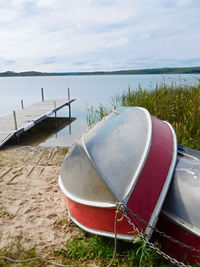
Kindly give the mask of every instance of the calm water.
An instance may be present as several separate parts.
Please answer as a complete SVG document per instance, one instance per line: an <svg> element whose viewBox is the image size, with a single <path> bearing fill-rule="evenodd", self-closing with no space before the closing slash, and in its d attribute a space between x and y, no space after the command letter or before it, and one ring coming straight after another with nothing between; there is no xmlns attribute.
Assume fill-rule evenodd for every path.
<svg viewBox="0 0 200 267"><path fill-rule="evenodd" d="M0 78L0 116L2 116L13 111L21 108L21 98L24 102L25 107L41 100L41 88L44 88L44 92L45 98L60 98L67 97L67 88L70 87L71 98L76 98L76 101L72 105L72 116L78 118L69 126L67 126L55 134L51 135L47 140L42 142L40 145L50 146L57 145L71 145L72 143L87 127L86 117L87 113L87 107L96 106L101 103L107 107L111 107L110 102L112 102L112 97L114 98L122 94L129 86L133 89L137 89L139 84L144 88L151 90L154 88L156 83L160 83L164 81L168 84L174 83L179 84L195 84L200 76L190 75L109 75L103 76L75 76L41 77L18 77ZM57 114L60 116L68 116L68 108L66 107Z"/></svg>

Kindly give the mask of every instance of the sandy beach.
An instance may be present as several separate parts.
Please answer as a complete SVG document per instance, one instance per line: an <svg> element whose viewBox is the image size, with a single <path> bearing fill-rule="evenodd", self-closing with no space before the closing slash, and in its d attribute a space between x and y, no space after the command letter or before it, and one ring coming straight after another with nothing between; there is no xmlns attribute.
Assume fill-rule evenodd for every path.
<svg viewBox="0 0 200 267"><path fill-rule="evenodd" d="M59 147L8 147L0 151L0 250L3 252L9 251L10 254L16 254L20 250L27 250L34 248L41 257L52 257L54 249L59 249L64 247L66 240L77 234L73 227L69 227L61 222L68 219L66 212L66 206L64 197L58 186L58 178L60 167L66 153L67 149Z"/></svg>

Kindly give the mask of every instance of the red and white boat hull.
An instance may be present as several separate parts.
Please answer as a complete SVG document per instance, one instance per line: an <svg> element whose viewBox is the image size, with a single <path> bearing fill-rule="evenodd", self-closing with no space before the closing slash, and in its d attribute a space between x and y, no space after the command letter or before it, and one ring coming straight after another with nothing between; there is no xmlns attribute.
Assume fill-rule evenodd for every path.
<svg viewBox="0 0 200 267"><path fill-rule="evenodd" d="M170 185L174 172L177 161L177 147L176 136L173 129L169 123L160 120L150 115L146 109L136 107L132 108L126 108L119 112L114 112L97 124L90 128L73 144L62 165L59 180L59 184L66 197L69 214L73 221L84 230L94 234L111 237L115 235L114 225L117 203L122 203L128 211L127 213L134 225L150 239L153 232L152 227L157 227L168 234L181 241L187 243L196 248L200 245L200 237L181 226L174 221L169 219L171 215L168 216L162 215L167 213L172 214L178 212L173 210L174 202L181 206L181 200L176 198L178 190L174 195L174 187ZM117 238L127 240L131 240L136 233L125 217L117 223ZM182 261L185 250L181 248L179 253L173 253L175 245L168 241L164 241L159 237L166 252ZM197 254L189 252L189 259L195 263L194 257ZM165 210L160 217L160 213L165 200ZM200 222L200 218L194 219L194 224ZM175 199L171 206L169 199ZM135 214L141 219L139 220L132 214ZM154 233L152 239L158 238ZM181 167L178 173L180 174L183 168ZM170 192L166 195L170 186ZM185 212L182 219L185 219ZM200 176L200 166L199 168L199 178Z"/></svg>

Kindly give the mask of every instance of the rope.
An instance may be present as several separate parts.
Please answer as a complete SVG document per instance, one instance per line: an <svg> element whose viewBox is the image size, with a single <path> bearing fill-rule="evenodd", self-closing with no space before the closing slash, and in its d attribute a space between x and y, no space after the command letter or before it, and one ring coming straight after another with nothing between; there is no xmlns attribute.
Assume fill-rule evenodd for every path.
<svg viewBox="0 0 200 267"><path fill-rule="evenodd" d="M105 267L110 267L112 265L116 255L117 245L117 222L122 220L123 218L123 213L122 216L119 220L118 218L118 214L122 213L121 207L121 203L117 204L117 209L115 213L114 228L114 243L113 256L110 263Z"/></svg>
<svg viewBox="0 0 200 267"><path fill-rule="evenodd" d="M4 256L1 257L1 258L8 261L16 263L24 263L34 260L39 259L41 261L47 262L49 264L60 267L72 267L72 265L67 265L55 263L50 261L50 260L39 257L36 257L24 260L17 260Z"/></svg>
<svg viewBox="0 0 200 267"><path fill-rule="evenodd" d="M8 257L4 256L2 256L2 259L12 262L17 263L24 263L32 260L39 259L39 257L32 258L24 260L18 260L12 259Z"/></svg>

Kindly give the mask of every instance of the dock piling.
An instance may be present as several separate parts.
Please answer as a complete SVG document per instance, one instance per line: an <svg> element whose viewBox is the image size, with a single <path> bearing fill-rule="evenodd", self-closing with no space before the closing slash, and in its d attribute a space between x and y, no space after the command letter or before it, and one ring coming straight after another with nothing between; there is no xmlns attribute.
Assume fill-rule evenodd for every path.
<svg viewBox="0 0 200 267"><path fill-rule="evenodd" d="M68 100L70 100L70 88L68 86Z"/></svg>
<svg viewBox="0 0 200 267"><path fill-rule="evenodd" d="M13 116L14 120L15 130L17 130L17 124L16 113L17 112L13 111Z"/></svg>
<svg viewBox="0 0 200 267"><path fill-rule="evenodd" d="M68 104L69 108L69 119L71 119L71 104L70 103Z"/></svg>
<svg viewBox="0 0 200 267"><path fill-rule="evenodd" d="M71 122L69 125L69 135L71 135Z"/></svg>
<svg viewBox="0 0 200 267"><path fill-rule="evenodd" d="M24 108L24 104L22 99L21 98L21 103L22 111Z"/></svg>
<svg viewBox="0 0 200 267"><path fill-rule="evenodd" d="M43 88L41 88L41 92L42 102L44 102L44 92Z"/></svg>
<svg viewBox="0 0 200 267"><path fill-rule="evenodd" d="M70 102L68 106L69 108L69 119L71 119L71 107ZM68 88L68 100L70 100L70 88L68 86L67 90Z"/></svg>
<svg viewBox="0 0 200 267"><path fill-rule="evenodd" d="M56 108L56 101L54 99L54 108L55 110ZM57 117L57 113L56 110L55 111L55 117Z"/></svg>

